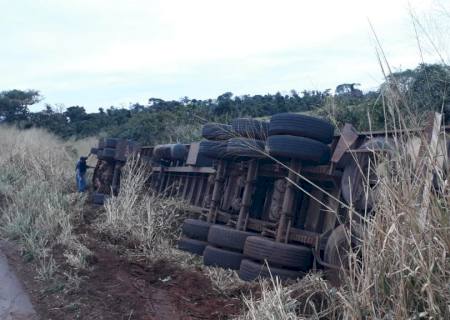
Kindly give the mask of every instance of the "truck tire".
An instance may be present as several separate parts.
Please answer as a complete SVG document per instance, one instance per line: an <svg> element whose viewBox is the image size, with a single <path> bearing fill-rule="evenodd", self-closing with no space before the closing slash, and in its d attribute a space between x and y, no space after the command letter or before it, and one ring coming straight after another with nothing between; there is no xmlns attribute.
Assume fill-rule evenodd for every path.
<svg viewBox="0 0 450 320"><path fill-rule="evenodd" d="M331 143L334 133L334 128L332 124L322 119L304 115L291 113L280 113L272 116L269 126L269 136L276 135L288 135L304 137L316 140L326 144Z"/></svg>
<svg viewBox="0 0 450 320"><path fill-rule="evenodd" d="M266 122L248 118L238 118L233 120L232 124L232 128L239 136L253 139L262 140L266 140L267 136L268 136L269 124Z"/></svg>
<svg viewBox="0 0 450 320"><path fill-rule="evenodd" d="M203 252L207 245L208 245L207 242L194 239L191 239L186 237L182 237L178 242L178 247L180 250L188 252L199 255L203 255Z"/></svg>
<svg viewBox="0 0 450 320"><path fill-rule="evenodd" d="M153 158L156 162L162 159L167 160L181 160L181 161L185 160L188 152L187 147L183 144L162 144L164 145L159 145L155 146L153 153Z"/></svg>
<svg viewBox="0 0 450 320"><path fill-rule="evenodd" d="M236 136L236 134L233 130L231 125L222 124L218 123L208 123L202 126L202 137L209 140L227 140L231 138Z"/></svg>
<svg viewBox="0 0 450 320"><path fill-rule="evenodd" d="M226 152L226 158L264 158L265 154L264 146L265 148L264 141L247 138L233 138L228 141Z"/></svg>
<svg viewBox="0 0 450 320"><path fill-rule="evenodd" d="M240 278L245 281L253 281L259 278L263 278L278 277L283 280L292 279L302 278L305 274L304 272L274 267L267 268L267 265L264 263L255 262L247 259L242 259L238 274Z"/></svg>
<svg viewBox="0 0 450 320"><path fill-rule="evenodd" d="M103 149L105 146L105 138L100 138L98 143L98 147L99 149Z"/></svg>
<svg viewBox="0 0 450 320"><path fill-rule="evenodd" d="M197 167L212 167L213 165L213 159L210 158L205 156L204 154L199 153L197 156L197 158L194 166Z"/></svg>
<svg viewBox="0 0 450 320"><path fill-rule="evenodd" d="M208 242L216 246L230 249L237 250L242 252L244 247L245 242L248 237L257 235L256 233L234 229L226 226L220 225L212 225L209 230L208 237Z"/></svg>
<svg viewBox="0 0 450 320"><path fill-rule="evenodd" d="M119 139L115 138L107 138L104 140L105 146L105 148L116 148L116 147L118 143Z"/></svg>
<svg viewBox="0 0 450 320"><path fill-rule="evenodd" d="M230 251L218 248L208 245L205 249L203 253L203 261L204 265L209 266L220 267L226 269L239 270L242 258L243 258L243 254L238 252Z"/></svg>
<svg viewBox="0 0 450 320"><path fill-rule="evenodd" d="M227 146L227 142L225 141L213 141L205 140L200 142L199 150L199 154L200 154L212 159L221 159L225 157Z"/></svg>
<svg viewBox="0 0 450 320"><path fill-rule="evenodd" d="M153 161L158 162L162 159L167 159L170 155L170 151L167 145L165 144L161 144L163 145L157 145L154 147L152 157Z"/></svg>
<svg viewBox="0 0 450 320"><path fill-rule="evenodd" d="M104 148L101 153L102 154L97 156L99 157L100 156L102 160L114 160L116 152L116 149L112 148Z"/></svg>
<svg viewBox="0 0 450 320"><path fill-rule="evenodd" d="M275 157L296 159L300 160L306 164L313 165L321 165L329 162L331 155L331 151L329 146L321 142L309 138L286 135L274 135L267 138L266 150L269 154Z"/></svg>
<svg viewBox="0 0 450 320"><path fill-rule="evenodd" d="M207 222L201 220L195 219L186 219L183 224L182 227L182 234L190 238L198 240L206 241L208 238L208 234L211 224Z"/></svg>
<svg viewBox="0 0 450 320"><path fill-rule="evenodd" d="M177 160L184 161L186 158L188 151L186 145L182 144L171 144L170 146L169 144L170 154L170 160Z"/></svg>
<svg viewBox="0 0 450 320"><path fill-rule="evenodd" d="M330 264L338 266L342 266L342 262L345 261L345 257L350 248L357 250L361 244L362 230L361 226L355 223L352 227L352 232L350 235L350 229L345 225L340 225L332 231L328 239L327 240L324 252L324 261Z"/></svg>
<svg viewBox="0 0 450 320"><path fill-rule="evenodd" d="M347 252L351 249L357 251L361 243L362 229L360 225L354 224L352 227L352 233L350 236L350 229L345 225L340 225L335 229L332 232L327 240L324 252L324 261L341 269L329 268L327 269L326 274L327 278L335 285L339 284L341 277L341 272L348 267L347 262Z"/></svg>
<svg viewBox="0 0 450 320"><path fill-rule="evenodd" d="M244 250L244 255L249 258L263 262L266 259L270 266L276 266L289 268L303 271L307 271L312 267L313 257L311 248L299 245L295 245L276 242L270 239L257 236L251 236L246 239Z"/></svg>

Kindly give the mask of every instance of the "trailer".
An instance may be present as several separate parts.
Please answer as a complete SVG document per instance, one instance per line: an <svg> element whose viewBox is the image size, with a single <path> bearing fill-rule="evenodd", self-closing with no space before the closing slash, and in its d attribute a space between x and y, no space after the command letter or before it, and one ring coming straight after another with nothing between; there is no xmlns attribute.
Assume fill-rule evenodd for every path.
<svg viewBox="0 0 450 320"><path fill-rule="evenodd" d="M286 113L274 115L269 122L243 118L235 119L231 125L211 123L204 125L202 135L206 140L189 144L170 144L147 147L139 147L129 141L109 139L103 140L95 151L100 159L93 177L97 192L93 200L102 203L105 194L115 194L119 188L120 168L130 154L138 154L140 159L149 165L149 186L154 193L164 197L174 197L184 201L191 217L183 223L179 249L203 256L204 264L237 270L242 280L249 280L272 275L285 279L301 277L311 270L322 269L332 281L338 282L346 252L352 247L356 249L360 241L361 225L375 205L376 176L371 169L379 156L393 152L392 140L407 134L412 154L416 159L425 150L440 151L442 156L437 166L442 170L448 167L448 144L445 138L448 127L441 127L441 116L435 113L430 114L427 128L402 131L357 132L351 124L346 124L337 135L333 126L326 121L303 115ZM105 186L112 190L106 193Z"/></svg>

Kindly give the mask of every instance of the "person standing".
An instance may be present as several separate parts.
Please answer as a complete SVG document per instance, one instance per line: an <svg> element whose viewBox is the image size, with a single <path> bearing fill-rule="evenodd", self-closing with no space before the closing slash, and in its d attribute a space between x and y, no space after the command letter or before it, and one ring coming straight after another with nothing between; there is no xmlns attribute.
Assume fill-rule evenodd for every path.
<svg viewBox="0 0 450 320"><path fill-rule="evenodd" d="M89 158L87 157L82 156L77 163L76 168L76 176L77 188L78 192L85 192L86 188L86 183L85 176L87 169L92 167L87 165L86 160Z"/></svg>

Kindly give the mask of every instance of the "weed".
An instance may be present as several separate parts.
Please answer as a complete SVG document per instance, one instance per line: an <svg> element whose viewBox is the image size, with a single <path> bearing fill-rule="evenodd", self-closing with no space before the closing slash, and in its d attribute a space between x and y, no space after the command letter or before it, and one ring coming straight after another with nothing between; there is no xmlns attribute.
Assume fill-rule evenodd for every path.
<svg viewBox="0 0 450 320"><path fill-rule="evenodd" d="M113 238L134 249L138 249L143 255L150 257L164 256L166 258L172 254L177 254L172 248L175 242L179 238L180 227L187 214L182 208L183 203L175 199L170 198L166 199L156 196L149 192L146 185L148 171L146 169L144 164L136 160L129 160L122 169L120 190L117 197L113 197L107 200L105 204L105 211L104 215L97 225L100 232L107 233L109 237Z"/></svg>

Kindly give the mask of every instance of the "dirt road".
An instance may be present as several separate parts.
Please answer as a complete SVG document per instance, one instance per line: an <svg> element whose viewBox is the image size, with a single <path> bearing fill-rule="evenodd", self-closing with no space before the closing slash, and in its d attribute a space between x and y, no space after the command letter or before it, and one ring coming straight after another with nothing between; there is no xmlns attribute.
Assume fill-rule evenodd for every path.
<svg viewBox="0 0 450 320"><path fill-rule="evenodd" d="M5 320L21 320L38 319L29 298L28 294L24 290L20 282L10 267L6 258L1 249L2 247L2 242L0 242L0 319Z"/></svg>
<svg viewBox="0 0 450 320"><path fill-rule="evenodd" d="M45 281L38 280L35 261L26 260L20 247L14 242L0 242L0 250L4 251L0 258L0 320L12 320L33 319L33 305L39 319L52 320L94 320L139 320L179 320L209 319L219 320L232 319L242 312L242 294L254 290L248 285L237 288L226 295L216 290L211 281L199 267L185 268L175 261L164 259L152 261L136 258L131 259L121 244L112 243L110 239L91 227L91 222L97 215L97 208L88 208L84 213L84 221L74 231L92 254L85 269L75 270L67 263L67 259L64 255L65 248L58 245L52 248L52 256L58 266L51 278ZM4 312L17 312L21 311L24 317L7 318ZM28 299L22 288L30 295ZM11 270L18 276L12 277Z"/></svg>
<svg viewBox="0 0 450 320"><path fill-rule="evenodd" d="M55 250L55 259L61 263L52 281L46 283L36 280L36 270L32 263L25 262L15 246L9 246L3 251L10 261L11 269L15 270L25 287L40 319L53 320L69 320L82 319L86 320L139 319L149 320L232 319L240 312L242 306L241 293L237 292L232 296L225 297L214 290L210 280L199 270L189 270L181 268L172 262L163 260L151 262L133 262L107 247L100 241L91 238L86 244L95 256L88 270L80 273L81 282L78 288L71 287L61 276L72 271L64 264L64 257ZM32 311L30 301L24 299L23 306L24 311ZM21 320L30 318L4 318L10 320Z"/></svg>

